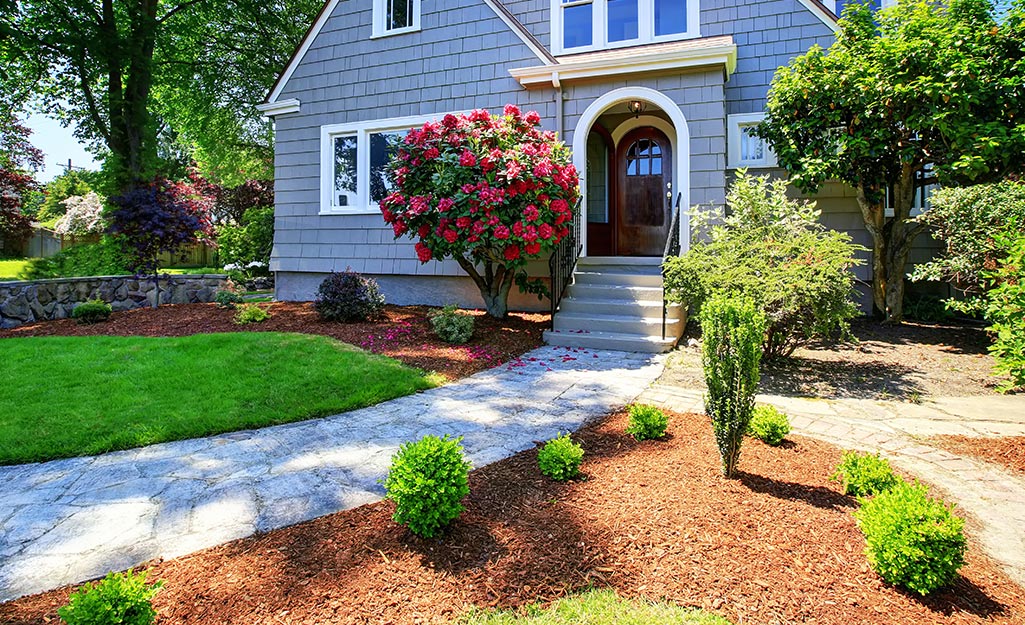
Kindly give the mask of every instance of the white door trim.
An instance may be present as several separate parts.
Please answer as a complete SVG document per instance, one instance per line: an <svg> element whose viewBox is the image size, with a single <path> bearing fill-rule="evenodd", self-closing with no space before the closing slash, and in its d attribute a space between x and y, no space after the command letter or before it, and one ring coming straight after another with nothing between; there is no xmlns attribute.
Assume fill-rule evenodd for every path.
<svg viewBox="0 0 1025 625"><path fill-rule="evenodd" d="M672 202L675 207L677 193L682 194L680 201L680 239L682 252L688 250L690 229L688 212L690 204L690 136L687 121L679 107L673 100L661 92L645 87L623 87L606 93L591 103L581 115L574 130L572 149L574 165L579 173L581 198L579 215L581 236L582 256L587 256L587 231L586 212L587 200L586 143L589 132L596 120L608 109L618 104L634 100L640 100L657 106L669 116L675 131L669 136L676 165L673 177L674 195Z"/></svg>

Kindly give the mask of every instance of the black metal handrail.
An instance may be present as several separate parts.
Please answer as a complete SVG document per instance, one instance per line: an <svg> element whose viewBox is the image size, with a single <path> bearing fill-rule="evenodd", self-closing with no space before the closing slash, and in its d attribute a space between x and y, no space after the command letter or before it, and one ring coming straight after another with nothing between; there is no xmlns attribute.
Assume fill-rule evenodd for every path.
<svg viewBox="0 0 1025 625"><path fill-rule="evenodd" d="M668 310L668 302L665 289L666 268L666 261L672 256L679 255L681 247L679 227L680 217L680 203L682 199L682 192L678 194L676 202L672 210L672 215L669 235L665 245L661 269L663 286L662 329L662 339L665 341Z"/></svg>
<svg viewBox="0 0 1025 625"><path fill-rule="evenodd" d="M577 244L576 229L576 210L572 221L569 225L569 234L559 242L549 259L550 279L551 324L554 330L554 317L566 289L569 285L581 247Z"/></svg>

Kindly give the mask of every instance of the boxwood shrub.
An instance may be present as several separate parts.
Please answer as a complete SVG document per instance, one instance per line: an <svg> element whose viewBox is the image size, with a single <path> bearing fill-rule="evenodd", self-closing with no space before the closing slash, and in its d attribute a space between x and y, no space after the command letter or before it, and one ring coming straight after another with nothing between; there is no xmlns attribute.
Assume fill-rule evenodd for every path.
<svg viewBox="0 0 1025 625"><path fill-rule="evenodd" d="M771 446L777 446L781 444L791 429L788 417L773 406L765 405L760 405L755 407L749 427L748 433Z"/></svg>
<svg viewBox="0 0 1025 625"><path fill-rule="evenodd" d="M656 407L651 405L635 404L629 407L629 423L625 431L637 440L657 439L664 437L667 431L668 419L664 412Z"/></svg>
<svg viewBox="0 0 1025 625"><path fill-rule="evenodd" d="M841 461L829 479L840 482L844 494L854 496L869 496L881 493L895 486L902 481L893 471L888 461L877 454L860 453L852 451L847 451L843 453Z"/></svg>
<svg viewBox="0 0 1025 625"><path fill-rule="evenodd" d="M546 442L538 454L538 462L541 473L557 481L564 481L572 479L579 475L579 470L584 454L583 448L571 440L568 434L563 434Z"/></svg>
<svg viewBox="0 0 1025 625"><path fill-rule="evenodd" d="M966 545L962 519L953 515L951 506L929 497L926 486L917 483L911 484L903 481L870 499L863 499L861 508L854 515L867 543L866 552L871 566L886 582L907 588L923 596L952 582L963 564Z"/></svg>
<svg viewBox="0 0 1025 625"><path fill-rule="evenodd" d="M434 537L463 511L462 499L469 494L468 479L470 463L464 459L461 438L450 439L447 435L442 438L428 434L419 440L402 445L393 458L390 470L384 484L388 499L395 503L396 509L393 518L397 523L405 525L416 535L427 538Z"/></svg>
<svg viewBox="0 0 1025 625"><path fill-rule="evenodd" d="M70 596L68 605L57 609L58 616L68 625L150 625L155 622L156 612L152 605L152 599L159 591L162 585L161 580L151 585L146 585L147 572L135 573L130 570L124 573L110 573L100 581L82 587Z"/></svg>
<svg viewBox="0 0 1025 625"><path fill-rule="evenodd" d="M345 322L364 321L378 316L383 309L385 301L375 280L350 271L344 272L332 272L319 286L314 308L324 320Z"/></svg>
<svg viewBox="0 0 1025 625"><path fill-rule="evenodd" d="M95 299L89 300L76 306L72 312L72 317L81 324L92 324L107 321L112 313L112 307L107 303L102 300Z"/></svg>

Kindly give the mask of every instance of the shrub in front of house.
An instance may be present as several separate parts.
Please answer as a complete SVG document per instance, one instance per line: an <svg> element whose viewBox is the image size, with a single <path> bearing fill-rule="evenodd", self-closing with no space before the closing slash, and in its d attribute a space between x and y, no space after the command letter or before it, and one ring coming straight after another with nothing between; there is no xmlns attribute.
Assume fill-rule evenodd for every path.
<svg viewBox="0 0 1025 625"><path fill-rule="evenodd" d="M572 441L567 433L546 442L538 454L538 465L542 474L557 481L565 481L578 477L584 453L583 447Z"/></svg>
<svg viewBox="0 0 1025 625"><path fill-rule="evenodd" d="M445 342L455 344L465 344L472 338L475 322L474 317L465 314L459 313L454 305L450 305L430 315L430 323L436 335Z"/></svg>
<svg viewBox="0 0 1025 625"><path fill-rule="evenodd" d="M792 200L786 196L787 181L769 182L767 177L751 177L742 171L732 185L727 197L728 217L719 211L699 212L691 218L696 231L708 233L708 241L696 237L688 253L668 259L664 268L666 292L671 299L693 306L698 311L712 296L747 297L761 310L767 322L762 348L766 360L788 356L798 347L815 338L849 334L849 322L858 312L854 299L854 274L850 269L862 262L854 256L860 247L853 245L848 235L825 227L818 221L820 212L810 203Z"/></svg>
<svg viewBox="0 0 1025 625"><path fill-rule="evenodd" d="M766 325L764 316L749 298L732 298L722 294L711 296L702 308L700 318L703 333L702 352L702 365L707 388L705 399L705 410L711 420L722 463L723 474L729 479L734 476L739 460L743 436L747 432L754 408L754 399L759 379L759 366L762 354L761 347Z"/></svg>
<svg viewBox="0 0 1025 625"><path fill-rule="evenodd" d="M993 286L987 294L986 317L992 324L988 329L994 335L994 344L988 349L996 360L995 371L1008 377L998 388L1003 392L1025 387L1025 236L1002 236L1000 245L1007 251L1004 260L996 269L986 274Z"/></svg>
<svg viewBox="0 0 1025 625"><path fill-rule="evenodd" d="M562 240L571 235L574 208L579 196L579 180L567 146L552 132L541 130L538 112L522 113L516 106L508 105L500 116L479 109L465 115L445 115L440 122L431 122L410 131L398 146L387 171L394 190L379 202L384 221L392 226L396 238L406 236L416 240L415 251L420 263L453 258L479 288L489 315L503 319L508 313L508 296L512 287L542 296L548 288L540 279L529 277L526 271L529 260L546 260Z"/></svg>
<svg viewBox="0 0 1025 625"><path fill-rule="evenodd" d="M76 306L72 311L72 317L81 324L92 324L107 321L112 313L112 307L107 303L99 299L89 300Z"/></svg>
<svg viewBox="0 0 1025 625"><path fill-rule="evenodd" d="M662 438L666 435L668 420L664 412L656 407L650 405L634 404L629 407L629 420L626 432L632 436L637 441Z"/></svg>
<svg viewBox="0 0 1025 625"><path fill-rule="evenodd" d="M749 427L748 433L771 446L779 446L791 430L790 423L786 415L773 406L761 405L755 407Z"/></svg>
<svg viewBox="0 0 1025 625"><path fill-rule="evenodd" d="M377 282L372 279L351 271L333 272L319 285L314 307L324 320L346 322L364 321L379 317L386 301L380 292Z"/></svg>
<svg viewBox="0 0 1025 625"><path fill-rule="evenodd" d="M68 625L151 625L156 620L156 612L152 605L152 599L159 591L163 583L159 581L151 585L146 584L147 572L135 573L130 570L124 573L110 573L100 581L83 586L69 597L69 603L57 611L59 617Z"/></svg>
<svg viewBox="0 0 1025 625"><path fill-rule="evenodd" d="M236 314L234 318L234 323L238 325L245 325L263 322L271 317L271 313L267 310L254 303L250 304L243 304L238 307Z"/></svg>
<svg viewBox="0 0 1025 625"><path fill-rule="evenodd" d="M428 435L417 441L403 444L393 458L390 469L384 484L387 498L395 503L396 508L393 518L397 523L405 525L416 535L427 538L434 537L446 526L458 517L463 510L462 499L469 494L468 477L470 464L464 457L460 438L439 437Z"/></svg>
<svg viewBox="0 0 1025 625"><path fill-rule="evenodd" d="M219 289L215 294L214 300L218 308L229 309L234 309L236 306L244 301L243 294L240 288L230 285L225 288Z"/></svg>
<svg viewBox="0 0 1025 625"><path fill-rule="evenodd" d="M866 553L873 569L888 583L904 587L923 595L949 584L956 578L958 570L964 563L966 540L963 529L964 521L952 513L953 507L929 496L925 485L902 482L862 503L854 515L866 541Z"/></svg>
<svg viewBox="0 0 1025 625"><path fill-rule="evenodd" d="M890 489L902 482L901 478L894 473L888 461L877 454L861 453L853 451L845 451L842 456L841 461L834 472L830 477L831 480L840 482L843 493L847 495L859 497L876 495Z"/></svg>

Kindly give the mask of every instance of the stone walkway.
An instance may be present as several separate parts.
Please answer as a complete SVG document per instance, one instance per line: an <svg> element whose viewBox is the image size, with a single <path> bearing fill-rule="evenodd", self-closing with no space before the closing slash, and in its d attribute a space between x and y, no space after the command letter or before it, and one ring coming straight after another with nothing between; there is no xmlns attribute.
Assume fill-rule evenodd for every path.
<svg viewBox="0 0 1025 625"><path fill-rule="evenodd" d="M921 437L945 434L972 436L1025 436L1025 398L1018 396L942 397L918 404L896 402L843 399L829 400L763 395L757 401L774 405L788 415L794 432L836 444L844 448L878 452L887 457L897 466L919 476L942 490L945 499L955 502L981 522L977 534L986 552L1002 565L1010 577L1025 587L1025 480L995 465L956 455L927 445ZM680 412L704 412L702 390L680 388L656 383L641 395L639 401L656 404Z"/></svg>
<svg viewBox="0 0 1025 625"><path fill-rule="evenodd" d="M535 350L516 361L446 386L328 418L90 457L0 468L0 601L97 577L154 559L174 557L232 540L379 500L390 459L401 443L429 434L464 435L463 444L474 467L507 457L630 402L661 374L664 360L658 356L547 347Z"/></svg>

